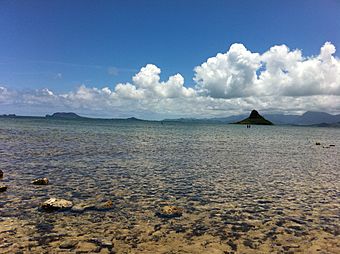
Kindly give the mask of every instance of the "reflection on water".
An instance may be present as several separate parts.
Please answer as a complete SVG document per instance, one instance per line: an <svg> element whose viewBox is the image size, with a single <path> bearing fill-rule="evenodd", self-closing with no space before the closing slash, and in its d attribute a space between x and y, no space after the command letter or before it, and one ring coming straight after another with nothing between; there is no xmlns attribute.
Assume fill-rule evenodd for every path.
<svg viewBox="0 0 340 254"><path fill-rule="evenodd" d="M6 173L0 183L9 186L8 190L0 195L0 253L233 253L340 253L340 166L340 130L328 128L308 128L264 126L247 129L243 126L225 125L134 123L95 121L66 121L35 119L0 119L0 168ZM90 209L78 213L70 211L46 213L38 209L40 204L51 196L71 200L76 205L98 205L109 200L113 201L113 209L103 210ZM183 216L171 219L158 217L154 214L164 205L174 205L183 209ZM48 176L50 184L46 186L31 185L31 179ZM314 144L321 141L320 147Z"/></svg>

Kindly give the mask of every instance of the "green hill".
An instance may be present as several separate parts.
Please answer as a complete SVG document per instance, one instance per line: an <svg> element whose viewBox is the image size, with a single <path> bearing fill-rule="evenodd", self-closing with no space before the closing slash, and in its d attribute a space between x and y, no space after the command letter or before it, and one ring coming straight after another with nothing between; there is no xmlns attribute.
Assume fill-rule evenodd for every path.
<svg viewBox="0 0 340 254"><path fill-rule="evenodd" d="M235 123L235 124L239 124L256 125L273 125L273 123L267 120L259 114L256 110L252 110L250 116L247 118L241 121Z"/></svg>

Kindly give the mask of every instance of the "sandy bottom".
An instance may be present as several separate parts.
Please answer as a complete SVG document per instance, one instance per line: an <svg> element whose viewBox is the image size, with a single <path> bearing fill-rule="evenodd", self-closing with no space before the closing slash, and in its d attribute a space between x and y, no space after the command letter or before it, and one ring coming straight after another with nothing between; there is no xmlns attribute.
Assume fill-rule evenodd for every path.
<svg viewBox="0 0 340 254"><path fill-rule="evenodd" d="M260 200L262 205L257 207L257 211L246 210L236 207L227 207L222 204L214 207L208 206L200 206L196 203L196 208L184 213L182 217L169 219L158 218L153 212L148 211L132 213L125 213L121 210L114 209L103 212L86 211L82 213L59 212L47 213L36 210L41 216L31 220L22 220L15 218L2 218L0 222L0 253L7 253L164 253L340 253L339 223L332 226L324 226L311 218L315 217L317 210L313 213L297 214L294 208L285 213L280 209L273 209L271 218L261 218L261 214L268 212L269 201ZM323 210L323 217L332 218L338 206L334 205L327 211ZM189 207L195 207L193 201ZM260 211L260 206L266 211Z"/></svg>

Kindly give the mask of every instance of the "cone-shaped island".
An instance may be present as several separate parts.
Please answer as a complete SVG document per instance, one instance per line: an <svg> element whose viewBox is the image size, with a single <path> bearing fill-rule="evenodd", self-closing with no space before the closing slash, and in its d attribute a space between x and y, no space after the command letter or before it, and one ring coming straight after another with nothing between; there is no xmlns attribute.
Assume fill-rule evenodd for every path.
<svg viewBox="0 0 340 254"><path fill-rule="evenodd" d="M273 125L273 123L267 120L262 116L255 110L252 110L250 116L247 118L241 121L234 123L237 124L256 125Z"/></svg>

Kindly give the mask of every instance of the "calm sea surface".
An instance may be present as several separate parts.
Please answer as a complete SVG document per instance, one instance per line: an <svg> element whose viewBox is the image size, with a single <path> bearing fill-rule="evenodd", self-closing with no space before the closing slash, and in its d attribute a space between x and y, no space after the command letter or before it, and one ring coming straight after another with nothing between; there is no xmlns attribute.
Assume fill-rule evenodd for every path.
<svg viewBox="0 0 340 254"><path fill-rule="evenodd" d="M112 121L69 121L46 119L0 119L0 168L5 172L0 184L8 185L8 190L0 194L0 253L209 253L340 253L340 129L299 127L265 126L254 126L249 130L245 126L216 124L194 124L156 123ZM91 209L80 212L65 211L49 213L39 210L40 204L51 197L62 198L72 201L74 205L100 205L111 199L114 208L102 211ZM183 209L182 217L169 219L157 217L155 213L165 205L173 205ZM51 182L46 186L31 185L31 181L39 177L47 177Z"/></svg>

